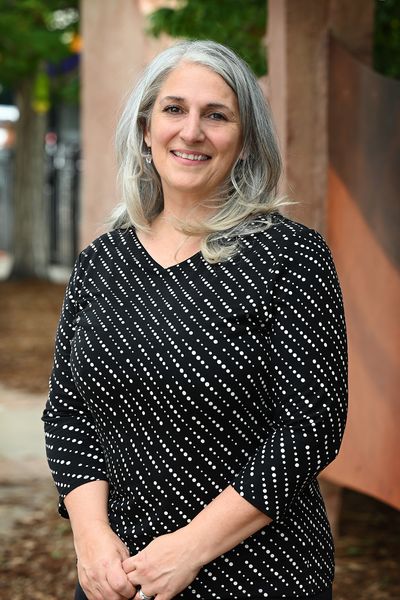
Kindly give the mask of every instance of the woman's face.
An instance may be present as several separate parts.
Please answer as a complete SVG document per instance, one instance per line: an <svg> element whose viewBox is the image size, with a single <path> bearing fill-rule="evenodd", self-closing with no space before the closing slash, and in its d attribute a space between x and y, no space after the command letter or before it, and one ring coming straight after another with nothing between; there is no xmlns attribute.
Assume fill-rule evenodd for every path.
<svg viewBox="0 0 400 600"><path fill-rule="evenodd" d="M220 76L204 66L191 63L183 63L170 73L161 88L154 105L149 126L145 133L146 144L151 148L154 165L160 175L165 200L201 201L211 196L225 180L240 153L241 147L241 129L236 95Z"/></svg>

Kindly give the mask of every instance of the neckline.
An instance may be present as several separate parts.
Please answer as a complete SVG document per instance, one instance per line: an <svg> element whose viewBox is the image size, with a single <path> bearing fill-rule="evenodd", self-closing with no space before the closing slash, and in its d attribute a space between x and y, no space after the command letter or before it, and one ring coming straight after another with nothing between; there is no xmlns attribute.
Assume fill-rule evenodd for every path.
<svg viewBox="0 0 400 600"><path fill-rule="evenodd" d="M134 227L130 227L131 231L137 244L140 248L142 252L147 258L157 269L161 271L166 272L170 271L178 267L182 267L187 263L192 263L194 259L202 255L200 250L183 260L177 263L175 263L169 266L165 267L158 262L148 251L140 240Z"/></svg>

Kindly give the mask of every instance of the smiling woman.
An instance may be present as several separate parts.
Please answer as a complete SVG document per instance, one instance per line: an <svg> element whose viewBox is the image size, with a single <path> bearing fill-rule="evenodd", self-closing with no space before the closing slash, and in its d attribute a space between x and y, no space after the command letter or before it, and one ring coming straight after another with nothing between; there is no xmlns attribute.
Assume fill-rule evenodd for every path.
<svg viewBox="0 0 400 600"><path fill-rule="evenodd" d="M170 73L163 84L156 99L149 124L146 128L144 138L147 145L151 150L155 168L160 178L163 192L164 213L185 215L190 207L200 207L204 201L217 197L219 191L229 174L240 153L242 145L238 105L236 95L220 76L204 66L185 62Z"/></svg>
<svg viewBox="0 0 400 600"><path fill-rule="evenodd" d="M238 234L257 229L255 217L261 214L268 215L289 202L275 195L281 169L281 162L269 109L255 76L238 56L226 47L212 42L183 42L172 47L159 55L148 67L133 92L122 115L117 133L117 148L120 167L119 176L123 201L113 214L112 227L134 227L142 236L143 241L150 246L154 230L165 223L165 218L174 223L167 236L171 243L169 258L171 264L190 252L189 246L195 241L209 262L218 262L234 255L238 247ZM188 189L195 189L197 183L198 198L187 198L178 210L179 197L174 198L174 206L171 212L162 179L158 142L155 148L151 138L155 136L153 120L162 125L156 135L175 136L167 142L176 145L168 150L203 157L202 172L188 171L190 182ZM164 164L179 167L190 166L196 160L177 156L182 161ZM151 144L155 168L148 162ZM167 169L164 185L175 171ZM262 230L268 227L268 219L259 225ZM166 247L164 243L162 252L165 260ZM199 191L207 179L206 187Z"/></svg>
<svg viewBox="0 0 400 600"><path fill-rule="evenodd" d="M71 520L77 556L79 583L75 599L102 600L172 600L290 599L331 600L334 565L332 538L316 476L337 455L343 434L347 403L347 344L341 292L329 248L318 233L278 213L283 201L275 196L281 165L268 107L252 72L231 50L213 42L185 42L168 49L149 65L126 106L117 133L122 201L115 214L111 231L95 241L79 255L66 293L58 333L49 397L44 414L49 463L60 494L60 513Z"/></svg>

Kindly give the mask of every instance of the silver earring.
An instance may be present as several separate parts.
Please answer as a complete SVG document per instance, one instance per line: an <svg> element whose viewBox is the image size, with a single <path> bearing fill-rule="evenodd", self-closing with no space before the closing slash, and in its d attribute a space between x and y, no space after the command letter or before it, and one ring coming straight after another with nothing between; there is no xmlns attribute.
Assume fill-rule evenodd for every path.
<svg viewBox="0 0 400 600"><path fill-rule="evenodd" d="M152 162L152 157L151 150L149 147L145 159L148 164L151 164Z"/></svg>

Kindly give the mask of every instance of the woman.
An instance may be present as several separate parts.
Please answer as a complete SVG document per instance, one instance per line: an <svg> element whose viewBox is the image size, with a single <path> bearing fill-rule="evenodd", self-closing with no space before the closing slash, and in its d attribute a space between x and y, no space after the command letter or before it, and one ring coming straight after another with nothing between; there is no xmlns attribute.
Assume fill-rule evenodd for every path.
<svg viewBox="0 0 400 600"><path fill-rule="evenodd" d="M96 600L195 598L199 599L274 598L330 599L334 567L332 538L316 476L338 453L345 422L347 394L346 336L341 293L330 252L320 234L281 215L275 192L280 173L280 160L268 109L254 75L232 51L214 42L183 42L165 51L153 61L134 90L121 119L117 135L122 203L114 216L111 231L93 242L78 258L66 295L58 331L50 394L44 415L49 463L60 494L60 513L70 518L76 548L79 583L75 597Z"/></svg>

